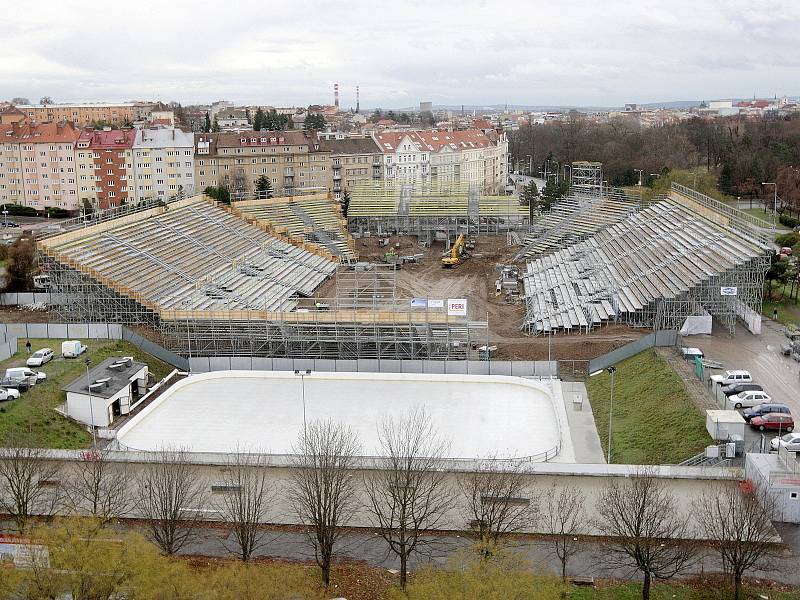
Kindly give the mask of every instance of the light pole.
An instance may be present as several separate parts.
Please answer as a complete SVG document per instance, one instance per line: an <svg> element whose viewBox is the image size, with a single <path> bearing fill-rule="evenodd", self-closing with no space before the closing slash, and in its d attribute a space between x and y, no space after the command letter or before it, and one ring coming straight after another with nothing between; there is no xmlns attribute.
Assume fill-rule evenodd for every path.
<svg viewBox="0 0 800 600"><path fill-rule="evenodd" d="M93 407L91 387L91 381L89 375L89 370L92 363L91 359L87 357L84 362L85 362L87 378L87 386L89 401L90 414L92 437L92 449L95 450L96 448L96 431L94 422L93 411Z"/></svg>
<svg viewBox="0 0 800 600"><path fill-rule="evenodd" d="M613 405L614 387L616 367L612 365L605 370L610 374L611 379L610 392L609 419L608 439L607 456L607 464L611 464L612 431L613 415Z"/></svg>
<svg viewBox="0 0 800 600"><path fill-rule="evenodd" d="M774 182L762 182L762 186L772 185L774 189L773 215L773 230L776 225L777 201L777 184Z"/></svg>
<svg viewBox="0 0 800 600"><path fill-rule="evenodd" d="M642 182L643 170L641 169L633 169L634 171L639 173L638 184L639 188L640 187L642 186Z"/></svg>
<svg viewBox="0 0 800 600"><path fill-rule="evenodd" d="M4 203L2 212L4 220L4 227L8 228L8 224L7 217L9 213L10 212L6 209L6 205Z"/></svg>
<svg viewBox="0 0 800 600"><path fill-rule="evenodd" d="M310 369L303 370L305 371L297 370L294 371L295 376L299 376L301 379L301 394L303 414L303 420L304 440L308 439L307 438L307 429L306 410L305 395L304 378L312 373Z"/></svg>

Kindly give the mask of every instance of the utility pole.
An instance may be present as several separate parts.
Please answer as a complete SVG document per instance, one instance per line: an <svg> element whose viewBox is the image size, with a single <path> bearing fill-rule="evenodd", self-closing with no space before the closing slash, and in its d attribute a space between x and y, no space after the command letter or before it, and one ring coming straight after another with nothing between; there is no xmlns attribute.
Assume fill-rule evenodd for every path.
<svg viewBox="0 0 800 600"><path fill-rule="evenodd" d="M774 190L773 214L773 232L776 228L777 216L777 184L774 182L762 182L762 186L772 185Z"/></svg>
<svg viewBox="0 0 800 600"><path fill-rule="evenodd" d="M305 371L297 370L293 371L295 375L301 377L301 396L303 416L303 424L304 440L308 439L307 438L307 428L306 407L305 396L304 377L310 375L312 370L306 369Z"/></svg>

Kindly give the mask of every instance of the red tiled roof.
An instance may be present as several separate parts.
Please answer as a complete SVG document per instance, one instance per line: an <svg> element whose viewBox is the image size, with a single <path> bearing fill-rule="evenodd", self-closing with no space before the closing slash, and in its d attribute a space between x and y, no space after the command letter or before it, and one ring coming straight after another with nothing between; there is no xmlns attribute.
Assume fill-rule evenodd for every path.
<svg viewBox="0 0 800 600"><path fill-rule="evenodd" d="M17 123L5 126L3 138L6 141L13 141L31 143L62 143L66 142L73 143L77 141L81 134L79 129L75 127L72 122L48 122L39 124L29 123Z"/></svg>
<svg viewBox="0 0 800 600"><path fill-rule="evenodd" d="M83 131L78 142L89 142L89 148L110 149L119 149L132 148L135 140L136 134L135 130L131 129L113 130L108 131L87 129Z"/></svg>
<svg viewBox="0 0 800 600"><path fill-rule="evenodd" d="M480 130L473 129L460 131L397 131L376 133L375 138L383 153L394 153L404 138L408 137L415 145L419 151L438 152L447 147L454 151L472 150L478 148L484 148L493 145L492 140Z"/></svg>

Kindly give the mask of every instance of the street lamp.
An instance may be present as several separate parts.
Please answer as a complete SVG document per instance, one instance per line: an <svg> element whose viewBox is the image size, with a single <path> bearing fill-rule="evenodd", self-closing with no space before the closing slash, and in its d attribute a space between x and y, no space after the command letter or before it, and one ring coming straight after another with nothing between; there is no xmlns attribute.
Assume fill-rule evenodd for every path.
<svg viewBox="0 0 800 600"><path fill-rule="evenodd" d="M303 413L303 418L304 440L307 439L307 427L306 412L305 393L304 380L305 376L311 375L311 370L307 369L303 371L295 369L294 372L295 376L299 376L301 379L301 394Z"/></svg>
<svg viewBox="0 0 800 600"><path fill-rule="evenodd" d="M641 169L633 169L634 171L639 173L638 186L641 187L642 185L642 180L643 170Z"/></svg>
<svg viewBox="0 0 800 600"><path fill-rule="evenodd" d="M6 208L6 204L3 204L3 208L2 212L4 220L4 227L6 227L7 229L8 224L7 217L9 213L9 212Z"/></svg>
<svg viewBox="0 0 800 600"><path fill-rule="evenodd" d="M772 185L774 189L773 217L773 227L774 229L776 224L777 202L777 184L774 182L762 182L762 186Z"/></svg>
<svg viewBox="0 0 800 600"><path fill-rule="evenodd" d="M615 366L611 365L604 370L610 374L611 378L610 392L609 415L608 435L607 458L607 464L611 463L612 432L613 414L613 402L614 392L615 374L617 370ZM591 377L602 373L603 370L599 370L590 374Z"/></svg>
<svg viewBox="0 0 800 600"><path fill-rule="evenodd" d="M92 437L92 449L95 450L96 448L96 432L93 414L93 407L91 385L91 381L89 375L90 366L92 363L91 359L87 357L84 362L86 367L87 381L87 386L89 401L90 414Z"/></svg>

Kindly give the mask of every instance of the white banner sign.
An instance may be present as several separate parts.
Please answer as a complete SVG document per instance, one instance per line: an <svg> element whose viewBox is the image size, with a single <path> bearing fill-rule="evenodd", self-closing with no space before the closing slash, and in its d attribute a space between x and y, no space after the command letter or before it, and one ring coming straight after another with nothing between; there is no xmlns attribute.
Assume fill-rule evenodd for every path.
<svg viewBox="0 0 800 600"><path fill-rule="evenodd" d="M737 296L738 294L738 288L736 287L721 287L721 295L724 296Z"/></svg>
<svg viewBox="0 0 800 600"><path fill-rule="evenodd" d="M427 303L426 299L422 298L412 298L411 301L411 307L414 308L426 308L428 304Z"/></svg>
<svg viewBox="0 0 800 600"><path fill-rule="evenodd" d="M428 307L431 308L443 308L444 306L444 300L438 299L428 299Z"/></svg>
<svg viewBox="0 0 800 600"><path fill-rule="evenodd" d="M448 299L447 304L447 314L450 316L467 316L467 299Z"/></svg>

